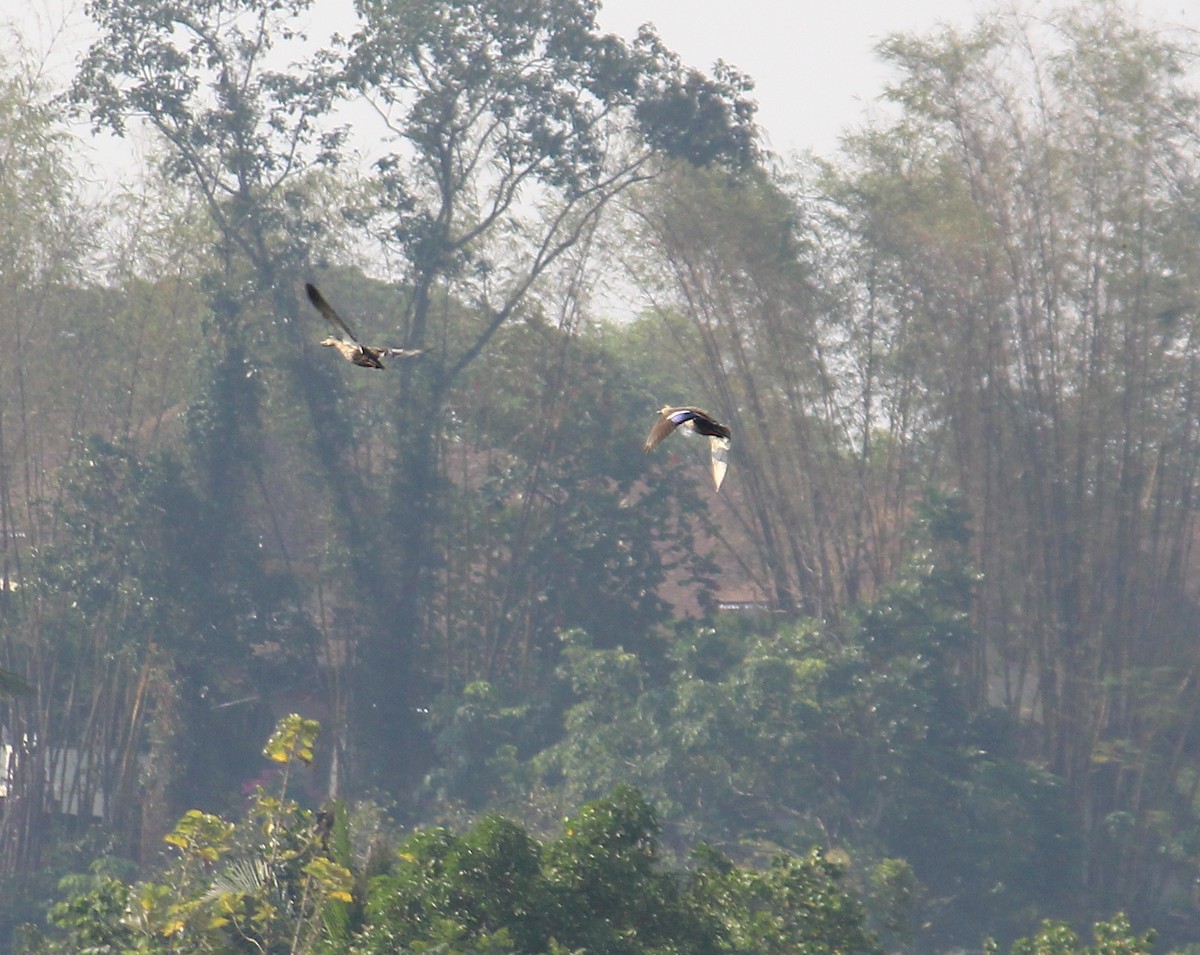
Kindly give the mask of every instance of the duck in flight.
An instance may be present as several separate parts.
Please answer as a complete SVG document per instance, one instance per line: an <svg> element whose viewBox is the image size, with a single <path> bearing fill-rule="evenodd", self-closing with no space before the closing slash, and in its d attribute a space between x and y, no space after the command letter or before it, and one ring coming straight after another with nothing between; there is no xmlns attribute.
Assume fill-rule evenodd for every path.
<svg viewBox="0 0 1200 955"><path fill-rule="evenodd" d="M651 429L644 444L644 451L648 453L673 432L681 426L709 438L711 457L711 474L715 489L719 490L727 469L727 454L731 444L731 432L729 428L715 420L711 415L697 408L664 406L659 413L659 418Z"/></svg>
<svg viewBox="0 0 1200 955"><path fill-rule="evenodd" d="M346 324L314 285L306 282L305 291L310 301L334 329L337 335L327 337L319 344L329 347L334 347L345 358L354 364L364 367L381 369L385 367L381 361L381 357L411 358L423 354L426 349L377 348L361 344Z"/></svg>

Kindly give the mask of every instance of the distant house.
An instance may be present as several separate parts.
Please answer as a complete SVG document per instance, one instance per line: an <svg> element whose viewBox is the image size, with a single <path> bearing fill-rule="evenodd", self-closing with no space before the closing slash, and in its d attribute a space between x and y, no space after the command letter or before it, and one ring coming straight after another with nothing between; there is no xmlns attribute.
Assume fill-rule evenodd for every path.
<svg viewBox="0 0 1200 955"><path fill-rule="evenodd" d="M769 601L750 599L719 599L716 604L717 611L743 613L754 612L766 614L774 611Z"/></svg>
<svg viewBox="0 0 1200 955"><path fill-rule="evenodd" d="M769 599L762 589L750 583L733 580L718 591L714 605L716 611L743 614L749 613L768 614L773 613L777 609L775 603Z"/></svg>
<svg viewBox="0 0 1200 955"><path fill-rule="evenodd" d="M103 767L85 753L82 758L76 748L51 749L44 753L33 754L27 746L17 747L6 735L0 745L0 808L4 805L13 792L19 759L43 759L45 766L45 812L97 819L105 818L108 806L102 782Z"/></svg>

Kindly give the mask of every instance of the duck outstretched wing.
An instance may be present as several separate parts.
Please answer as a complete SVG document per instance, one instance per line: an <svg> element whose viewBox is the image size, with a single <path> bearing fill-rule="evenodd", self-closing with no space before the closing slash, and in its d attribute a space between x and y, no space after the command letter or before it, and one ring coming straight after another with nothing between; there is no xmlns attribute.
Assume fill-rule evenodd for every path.
<svg viewBox="0 0 1200 955"><path fill-rule="evenodd" d="M338 314L315 286L310 283L305 283L305 291L310 301L325 319L331 324L341 337L349 341L358 342L357 338Z"/></svg>
<svg viewBox="0 0 1200 955"><path fill-rule="evenodd" d="M644 451L648 453L673 432L686 417L680 417L676 420L675 413L686 410L682 409L665 408L660 412L660 416L652 427L644 444Z"/></svg>
<svg viewBox="0 0 1200 955"><path fill-rule="evenodd" d="M425 354L428 349L420 348L415 349L397 348L382 348L382 353L392 357L403 359L418 357Z"/></svg>

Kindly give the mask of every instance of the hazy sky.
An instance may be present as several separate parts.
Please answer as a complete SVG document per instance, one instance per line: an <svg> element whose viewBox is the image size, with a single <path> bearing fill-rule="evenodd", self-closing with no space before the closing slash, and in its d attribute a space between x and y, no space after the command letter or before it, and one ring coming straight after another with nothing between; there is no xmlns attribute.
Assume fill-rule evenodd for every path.
<svg viewBox="0 0 1200 955"><path fill-rule="evenodd" d="M604 29L632 38L641 22L653 22L665 44L691 65L707 69L720 58L750 75L756 84L760 123L773 149L781 153L809 149L826 156L834 152L840 132L864 122L888 75L874 53L875 44L893 31L926 32L943 23L965 28L1009 0L732 0L604 0L599 20ZM23 0L3 15L23 33L27 47L47 53L47 73L65 83L76 55L89 38L81 0ZM1200 29L1200 0L1142 0L1128 4L1154 23ZM314 0L312 34L349 31L349 0ZM1016 0L1020 10L1041 15L1062 4L1059 0Z"/></svg>
<svg viewBox="0 0 1200 955"><path fill-rule="evenodd" d="M732 0L604 0L600 20L604 29L631 37L641 22L652 21L666 45L691 65L707 68L721 58L755 79L760 121L775 152L811 149L827 156L835 150L838 136L847 127L862 124L889 75L873 52L877 42L894 32L928 32L940 24L968 28L987 13L1015 6L1010 0ZM1200 0L1132 0L1125 5L1154 24L1200 29ZM1017 0L1015 8L1038 16L1064 5L1056 0Z"/></svg>
<svg viewBox="0 0 1200 955"><path fill-rule="evenodd" d="M707 69L720 58L750 75L755 80L760 124L766 131L773 149L780 152L809 149L826 155L835 149L838 134L847 126L861 123L888 74L873 53L877 42L892 32L926 31L941 23L967 27L994 5L973 0L784 0L710 0L706 4L681 0L604 0L600 21L605 29L631 38L641 22L652 22L667 46L691 65Z"/></svg>

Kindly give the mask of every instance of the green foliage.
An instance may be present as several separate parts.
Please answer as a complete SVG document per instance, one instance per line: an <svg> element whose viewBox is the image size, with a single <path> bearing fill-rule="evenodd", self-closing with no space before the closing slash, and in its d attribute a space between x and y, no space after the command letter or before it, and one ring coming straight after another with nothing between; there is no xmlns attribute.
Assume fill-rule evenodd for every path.
<svg viewBox="0 0 1200 955"><path fill-rule="evenodd" d="M105 952L310 952L331 941L346 941L357 886L349 866L330 857L330 840L317 823L316 815L286 797L272 797L260 789L254 795L245 818L235 823L194 809L185 814L164 840L177 852L177 861L155 881L126 882L102 872L85 880L64 880L62 887L70 896L50 911L51 933L29 936L27 950L32 953ZM289 716L280 722L267 749L287 749L286 759L303 764L296 742L311 744L317 724Z"/></svg>
<svg viewBox="0 0 1200 955"><path fill-rule="evenodd" d="M283 764L290 764L296 761L309 766L314 758L314 749L319 727L317 722L294 713L280 720L275 730L263 750L263 755L275 762Z"/></svg>
<svg viewBox="0 0 1200 955"><path fill-rule="evenodd" d="M840 886L841 871L816 853L802 859L780 858L766 873L740 868L710 849L700 852L695 868L686 874L663 872L658 865L657 820L649 804L631 787L618 787L609 797L589 803L565 823L560 838L541 846L514 824L488 816L461 838L441 829L415 834L399 846L395 870L372 881L366 928L353 950L360 954L423 950L450 941L458 951L547 953L581 950L612 955L672 952L711 955L720 952L839 952L873 955L881 950L864 928L864 911Z"/></svg>
<svg viewBox="0 0 1200 955"><path fill-rule="evenodd" d="M1013 942L1010 955L1149 955L1155 945L1156 933L1150 930L1139 936L1133 932L1128 918L1123 914L1118 914L1110 920L1097 922L1094 926L1094 944L1084 944L1073 930L1064 922L1049 920L1043 921L1036 934Z"/></svg>
<svg viewBox="0 0 1200 955"><path fill-rule="evenodd" d="M901 945L914 941L916 924L928 921L921 938L948 945L969 943L988 932L1012 938L1048 907L1069 908L1077 890L1078 834L1059 779L1014 757L1015 733L999 711L971 714L959 683L958 662L974 637L967 612L974 577L964 559L964 517L957 501L931 495L924 508L912 561L896 583L834 628L809 621L765 631L722 620L718 627L682 631L671 646L665 667L655 654L598 648L582 632L565 633L559 675L570 695L562 717L562 737L522 763L513 759L531 744L519 728L527 710L505 712L494 703L478 712L477 725L503 731L504 760L474 757L473 765L497 770L491 781L502 806L560 813L628 782L637 786L663 812L670 848L680 853L699 839L765 864L781 847L799 853L815 842L846 848L878 906L877 929ZM512 789L501 792L501 771Z"/></svg>
<svg viewBox="0 0 1200 955"><path fill-rule="evenodd" d="M695 877L713 911L721 911L728 935L728 949L737 952L755 952L773 955L796 952L812 955L831 951L872 955L881 955L882 949L876 939L865 929L863 905L841 886L842 867L828 860L819 849L813 849L802 857L777 856L765 872L738 868L710 851L700 853L701 865Z"/></svg>
<svg viewBox="0 0 1200 955"><path fill-rule="evenodd" d="M624 782L631 782L659 803L665 795L664 747L661 739L669 715L663 710L664 696L650 690L644 665L639 656L620 648L608 650L594 649L586 634L574 630L564 634L563 658L559 673L569 684L575 701L563 712L563 738L534 757L533 769L547 781L563 807L577 806Z"/></svg>
<svg viewBox="0 0 1200 955"><path fill-rule="evenodd" d="M218 861L227 851L234 832L234 826L213 815L190 809L179 822L174 830L164 837L164 841L179 849L183 858L204 864Z"/></svg>
<svg viewBox="0 0 1200 955"><path fill-rule="evenodd" d="M287 800L256 793L247 818L235 824L197 811L186 814L166 841L181 852L180 862L159 881L127 883L104 872L63 886L73 894L52 909L50 934L27 933L27 955L122 952L374 953L454 951L559 955L580 950L605 955L701 955L839 951L851 955L878 955L880 949L866 930L864 910L840 885L841 871L815 852L802 859L780 857L766 873L742 869L712 850L702 850L691 873L666 872L659 866L656 814L635 789L620 786L609 797L589 803L565 823L561 837L543 845L517 824L493 815L460 836L442 828L413 832L364 882L363 860L335 861L313 815ZM284 719L273 738L295 737L295 720ZM345 810L335 807L341 826Z"/></svg>
<svg viewBox="0 0 1200 955"><path fill-rule="evenodd" d="M910 864L902 859L886 858L873 865L868 874L868 896L867 905L870 925L888 950L910 950L919 932L917 920L922 899L922 888Z"/></svg>
<svg viewBox="0 0 1200 955"><path fill-rule="evenodd" d="M51 911L51 918L56 927L70 936L76 951L101 953L130 951L136 948L136 932L125 922L132 903L132 887L112 877L103 878L89 893L79 895L55 906ZM53 944L38 945L38 952L54 952L55 948Z"/></svg>
<svg viewBox="0 0 1200 955"><path fill-rule="evenodd" d="M529 774L523 762L532 754L530 741L538 735L530 729L535 717L533 704L506 705L499 687L476 680L464 687L460 694L444 694L430 713L439 754L438 764L424 783L440 804L461 802L469 809L481 811L506 791L523 791L527 786Z"/></svg>
<svg viewBox="0 0 1200 955"><path fill-rule="evenodd" d="M753 120L757 107L749 97L754 81L727 64L719 63L711 80L696 70L682 70L677 58L665 51L655 38L643 35L640 40L658 63L658 69L651 74L651 91L638 102L636 109L641 133L666 156L683 160L699 168L719 164L738 171L750 168L760 156Z"/></svg>

